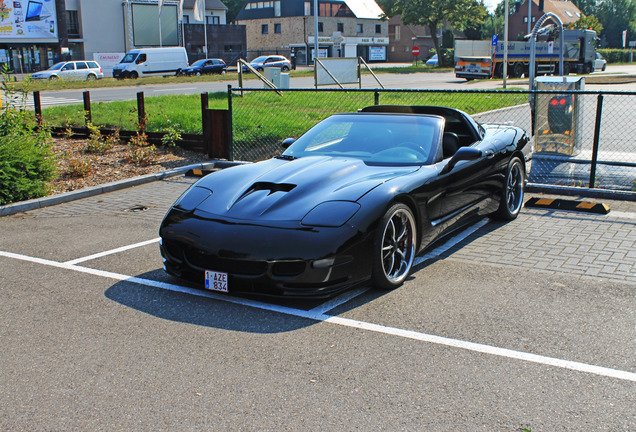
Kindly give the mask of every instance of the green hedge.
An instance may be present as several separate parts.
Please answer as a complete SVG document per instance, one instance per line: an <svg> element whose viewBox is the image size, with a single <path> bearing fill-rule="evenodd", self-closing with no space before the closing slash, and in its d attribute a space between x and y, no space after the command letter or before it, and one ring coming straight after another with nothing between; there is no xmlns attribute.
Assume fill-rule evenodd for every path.
<svg viewBox="0 0 636 432"><path fill-rule="evenodd" d="M630 60L629 54L631 50L625 49L597 49L598 52L606 59L608 63L628 63Z"/></svg>

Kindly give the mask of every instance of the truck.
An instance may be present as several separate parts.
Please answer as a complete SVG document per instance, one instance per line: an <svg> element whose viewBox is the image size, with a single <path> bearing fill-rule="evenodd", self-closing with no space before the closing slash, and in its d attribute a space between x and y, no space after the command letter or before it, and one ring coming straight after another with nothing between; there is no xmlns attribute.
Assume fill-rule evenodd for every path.
<svg viewBox="0 0 636 432"><path fill-rule="evenodd" d="M456 40L454 54L456 78L475 79L502 78L504 67L504 42L498 41L495 45L488 40ZM572 73L589 73L593 71L596 57L596 32L592 30L564 29L563 74L568 75ZM537 41L535 45L535 55L536 75L549 74L557 74L559 70L559 59L560 47L559 38L550 37L545 41ZM507 71L508 77L517 78L523 75L528 76L529 72L531 41L508 41L508 64Z"/></svg>

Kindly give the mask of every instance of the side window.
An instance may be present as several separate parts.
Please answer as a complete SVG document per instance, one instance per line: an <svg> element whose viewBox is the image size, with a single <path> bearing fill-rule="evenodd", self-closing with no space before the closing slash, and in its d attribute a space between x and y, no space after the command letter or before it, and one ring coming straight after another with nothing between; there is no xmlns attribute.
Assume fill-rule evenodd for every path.
<svg viewBox="0 0 636 432"><path fill-rule="evenodd" d="M72 63L67 63L67 64L63 66L62 71L67 71L74 70L74 64Z"/></svg>
<svg viewBox="0 0 636 432"><path fill-rule="evenodd" d="M99 68L98 64L95 62L90 61L88 62L87 63L89 68L95 68L95 69Z"/></svg>
<svg viewBox="0 0 636 432"><path fill-rule="evenodd" d="M76 68L79 70L87 69L88 68L86 63L84 62L76 62Z"/></svg>
<svg viewBox="0 0 636 432"><path fill-rule="evenodd" d="M136 64L141 64L145 62L146 60L146 54L140 54L137 59L136 62Z"/></svg>

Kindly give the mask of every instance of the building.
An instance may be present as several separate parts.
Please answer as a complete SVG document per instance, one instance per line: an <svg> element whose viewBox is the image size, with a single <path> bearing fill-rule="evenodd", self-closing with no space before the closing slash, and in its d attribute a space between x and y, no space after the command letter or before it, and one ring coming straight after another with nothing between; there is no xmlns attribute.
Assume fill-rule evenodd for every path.
<svg viewBox="0 0 636 432"><path fill-rule="evenodd" d="M405 25L402 21L400 15L395 15L389 21L389 43L388 62L412 62L415 58L412 54L412 48L415 46L419 47L420 53L417 60L424 60L431 57L431 50L435 48L433 40L428 27L419 25ZM437 29L437 37L441 45L443 32L451 28L448 23L444 23L444 26ZM464 38L463 33L453 31L455 38Z"/></svg>
<svg viewBox="0 0 636 432"><path fill-rule="evenodd" d="M179 0L164 0L160 24L158 0L0 0L0 63L6 63L15 73L28 73L48 68L57 61L71 59L95 59L108 71L128 50L141 47L185 46L192 59L206 57L205 46L210 54L225 51L235 52L245 50L245 27L226 25L226 8L220 0L205 0L204 22L194 22L194 0L183 0L183 11ZM207 41L203 30L207 30ZM234 56L230 53L226 58Z"/></svg>
<svg viewBox="0 0 636 432"><path fill-rule="evenodd" d="M528 26L528 7L526 3L518 5L515 11L509 18L509 28L508 37L510 41L523 40L523 37L531 32L538 20L547 13L552 13L559 17L562 22L564 27L579 20L584 15L575 4L568 0L532 0L531 7L530 26Z"/></svg>
<svg viewBox="0 0 636 432"><path fill-rule="evenodd" d="M297 64L313 64L315 41L314 1L301 0L284 0L262 1L248 0L237 16L237 22L246 26L247 44L249 52L248 60L262 54L276 53L293 55ZM318 57L361 57L366 61L377 61L382 62L387 60L388 35L388 21L382 19L383 12L374 0L320 0L318 4Z"/></svg>

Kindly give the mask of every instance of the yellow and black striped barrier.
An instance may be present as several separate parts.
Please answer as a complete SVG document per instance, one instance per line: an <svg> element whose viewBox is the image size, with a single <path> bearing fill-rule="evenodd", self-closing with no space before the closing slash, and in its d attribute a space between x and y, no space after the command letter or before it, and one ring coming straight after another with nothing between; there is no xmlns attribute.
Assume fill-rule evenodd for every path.
<svg viewBox="0 0 636 432"><path fill-rule="evenodd" d="M213 172L218 171L218 169L189 169L185 174L186 177L203 177Z"/></svg>
<svg viewBox="0 0 636 432"><path fill-rule="evenodd" d="M572 211L607 215L610 211L610 207L603 203L596 203L583 201L560 199L538 198L531 198L525 203L525 207L539 208L553 210Z"/></svg>

